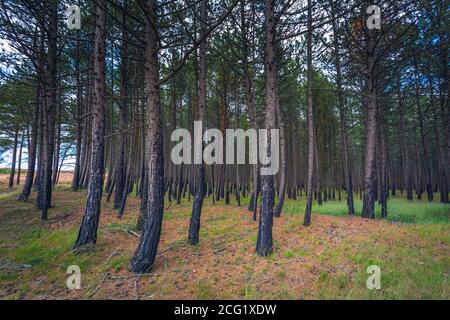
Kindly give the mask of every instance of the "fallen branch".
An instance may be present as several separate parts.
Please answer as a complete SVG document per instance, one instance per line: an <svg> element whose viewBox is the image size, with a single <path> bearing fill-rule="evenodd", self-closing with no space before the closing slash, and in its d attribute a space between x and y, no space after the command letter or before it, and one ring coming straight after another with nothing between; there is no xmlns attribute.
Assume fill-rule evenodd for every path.
<svg viewBox="0 0 450 320"><path fill-rule="evenodd" d="M144 276L159 276L162 274L158 274L146 273L144 274L134 274L122 276L114 276L110 275L108 278L108 280L122 280L127 279Z"/></svg>
<svg viewBox="0 0 450 320"><path fill-rule="evenodd" d="M0 261L0 270L4 270L21 271L25 270L33 268L32 267L32 266L28 264L18 264L7 260L5 261Z"/></svg>
<svg viewBox="0 0 450 320"><path fill-rule="evenodd" d="M106 280L107 278L110 274L108 273L106 273L103 277L101 281L98 285L94 290L94 291L89 294L88 297L90 298L95 294L96 294Z"/></svg>
<svg viewBox="0 0 450 320"><path fill-rule="evenodd" d="M129 234L134 236L138 238L140 238L140 234L128 228L119 227L117 228L111 228L111 230L117 230L122 231Z"/></svg>

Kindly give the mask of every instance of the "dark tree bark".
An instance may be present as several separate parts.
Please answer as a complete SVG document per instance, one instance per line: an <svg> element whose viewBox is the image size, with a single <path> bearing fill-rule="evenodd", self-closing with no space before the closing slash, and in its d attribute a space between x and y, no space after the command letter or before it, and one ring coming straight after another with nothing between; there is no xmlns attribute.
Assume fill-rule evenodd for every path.
<svg viewBox="0 0 450 320"><path fill-rule="evenodd" d="M205 171L203 160L203 154L202 156L202 164L197 166L197 185L195 197L193 204L192 214L189 227L188 243L195 246L199 241L199 236L201 212L206 190ZM205 38L200 46L199 53L199 69L198 106L199 121L202 123L202 128L204 128L205 123L206 103L207 103L206 96L206 89L207 63L206 59L207 47L207 41ZM200 6L200 21L201 25L200 34L200 38L204 38L206 33L207 23L207 0L202 0ZM202 141L203 139L203 129L202 130ZM202 153L203 151L203 141L202 143Z"/></svg>
<svg viewBox="0 0 450 320"><path fill-rule="evenodd" d="M105 61L106 39L106 0L100 0L96 2L95 10L96 14L95 31L94 56L94 74L92 132L90 168L90 173L86 205L83 218L75 245L75 249L91 244L95 244L97 239L97 230L99 221L102 195L104 171L104 146L105 124Z"/></svg>
<svg viewBox="0 0 450 320"><path fill-rule="evenodd" d="M307 173L307 196L304 220L304 226L309 226L311 221L311 213L313 197L313 180L314 168L315 138L314 117L314 113L312 89L312 15L311 0L308 0L308 19L307 23L308 27L307 40L307 115L308 137L308 150Z"/></svg>
<svg viewBox="0 0 450 320"><path fill-rule="evenodd" d="M55 142L55 117L57 98L57 45L58 23L58 1L53 1L51 7L49 15L48 41L47 70L45 78L46 84L45 90L46 94L45 98L46 102L44 110L44 121L45 125L43 135L44 140L43 167L44 172L43 176L42 187L40 191L42 194L41 220L47 220L48 216L48 210L51 206L52 186L52 178Z"/></svg>
<svg viewBox="0 0 450 320"><path fill-rule="evenodd" d="M275 58L275 38L274 15L274 0L265 0L265 82L266 86L265 109L265 125L267 132L267 141L265 146L268 157L272 156L271 143L272 137L271 130L276 128L276 117L278 97L277 78L277 68ZM257 254L261 256L266 256L272 253L273 247L272 232L274 196L275 192L274 187L274 174L261 175L261 200L259 225L256 249Z"/></svg>
<svg viewBox="0 0 450 320"><path fill-rule="evenodd" d="M145 53L145 83L147 98L148 129L147 134L147 152L146 156L148 180L147 201L144 217L144 225L143 230L138 247L130 263L129 270L135 273L150 272L155 262L160 237L164 207L164 167L162 117L161 112L159 80L158 39L158 30L156 16L156 9L157 5L155 0L151 0L146 2L146 17L145 38L146 42Z"/></svg>
<svg viewBox="0 0 450 320"><path fill-rule="evenodd" d="M124 11L122 14L122 33L121 56L121 64L120 71L121 75L120 94L121 97L119 106L120 106L119 128L120 132L119 137L119 144L118 157L115 169L115 186L114 207L115 209L120 208L126 184L125 156L127 141L127 130L128 106L127 93L128 71L128 65L127 61L128 49L127 14L125 11L127 8L127 0L124 3Z"/></svg>
<svg viewBox="0 0 450 320"><path fill-rule="evenodd" d="M83 122L82 115L83 117L82 98L82 92L80 76L80 62L81 58L80 37L80 32L81 31L77 30L77 37L75 66L76 74L77 98L77 104L76 123L77 127L76 136L76 150L74 172L72 183L72 189L74 192L78 190L80 186L81 164L81 153L83 133Z"/></svg>

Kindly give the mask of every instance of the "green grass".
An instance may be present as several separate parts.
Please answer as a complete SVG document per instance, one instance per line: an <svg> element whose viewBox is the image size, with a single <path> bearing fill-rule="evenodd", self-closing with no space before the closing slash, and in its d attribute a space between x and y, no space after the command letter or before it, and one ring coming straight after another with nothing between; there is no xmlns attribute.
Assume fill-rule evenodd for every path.
<svg viewBox="0 0 450 320"><path fill-rule="evenodd" d="M392 221L410 223L429 223L433 224L438 223L449 223L450 215L450 205L443 204L437 201L429 202L425 200L417 200L409 201L404 198L399 196L395 197L391 196L388 202L388 220ZM313 204L312 210L313 214L321 214L335 216L342 216L348 213L346 202L343 195L342 202L337 200L324 202L322 206L317 205L316 200ZM305 202L303 198L300 200L287 200L283 209L283 213L290 215L302 214L305 210ZM355 197L355 214L360 216L362 207L362 201ZM376 217L381 218L381 209L380 205L376 204Z"/></svg>
<svg viewBox="0 0 450 320"><path fill-rule="evenodd" d="M314 222L309 229L302 226L305 199L287 200L280 220L275 219L274 253L265 258L257 257L252 250L256 241L257 223L248 223L252 215L244 209L238 210L232 196L229 207L220 201L213 205L210 198L205 199L200 242L195 248L186 245L185 234L193 202L184 201L181 205L172 204L166 212L162 237L165 241L160 249L166 249L159 258L158 277L149 278L140 290L156 297L176 297L180 289L185 297L204 299L297 299L301 298L338 299L449 299L450 258L448 254L450 239L448 224L450 207L437 202L417 201L409 202L400 196L390 198L388 220L408 222L404 224L368 223L371 231L357 237L338 219ZM82 271L83 298L88 298L98 285L106 272L125 274L135 246L119 250L109 241L115 237L129 237L124 233L117 233L114 229L133 229L136 223L137 213L122 220L114 219L107 224L100 225L98 244L92 251L78 255L71 251L78 231L78 224L68 224L62 227L50 228L70 217L72 211L79 213L85 200L83 193L64 193L68 199L55 201L48 223L40 223L33 201L26 204L16 202L16 196L11 193L0 204L0 260L21 264L28 264L32 267L24 271L0 271L0 295L12 287L19 290L7 296L7 299L38 298L52 292L65 292L66 270L69 265L79 265ZM347 207L343 196L343 201L329 201L320 207L314 204L313 215L347 216ZM367 290L366 283L368 276L366 270L369 265L378 265L381 269L381 290ZM337 230L341 241L327 242L330 230ZM305 285L300 291L294 287L296 281L305 281ZM357 216L361 209L361 201L355 197ZM227 270L229 277L224 277L216 270ZM242 207L247 208L248 198L242 198ZM65 188L58 187L57 191L60 198ZM101 294L109 296L115 292L106 290ZM136 279L130 279L126 286L134 285ZM138 200L131 196L132 200L138 208ZM203 260L207 267L203 270Z"/></svg>
<svg viewBox="0 0 450 320"><path fill-rule="evenodd" d="M449 271L450 259L445 247L437 245L440 243L449 243L450 239L446 225L435 225L425 224L410 227L410 232L420 235L420 245L408 244L409 240L408 235L398 234L395 238L395 242L391 245L371 245L378 239L373 235L368 235L367 240L360 243L349 243L340 249L337 257L332 254L330 248L324 253L324 264L337 265L347 263L355 268L353 272L320 273L319 290L319 298L326 299L370 299L447 299L449 294ZM368 290L365 283L370 275L366 271L369 265L378 265L381 270L381 289Z"/></svg>
<svg viewBox="0 0 450 320"><path fill-rule="evenodd" d="M0 168L0 174L6 174L10 175L11 173L11 169L9 168ZM22 175L23 175L27 173L27 170L26 169L22 169L20 170L21 174ZM18 171L17 167L15 170L15 178L14 182L15 182L17 177Z"/></svg>

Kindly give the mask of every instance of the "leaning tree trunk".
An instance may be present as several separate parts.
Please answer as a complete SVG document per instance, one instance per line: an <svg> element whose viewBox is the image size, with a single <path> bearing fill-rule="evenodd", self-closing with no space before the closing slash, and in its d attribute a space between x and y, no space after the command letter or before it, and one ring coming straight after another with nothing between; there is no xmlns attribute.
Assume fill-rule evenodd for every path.
<svg viewBox="0 0 450 320"><path fill-rule="evenodd" d="M143 230L138 247L130 263L129 269L133 272L140 273L151 271L155 261L160 238L164 207L164 170L163 139L162 120L160 99L159 76L158 43L158 35L156 17L156 0L147 1L146 10L146 19L145 38L146 42L145 53L146 62L145 75L145 82L147 98L148 131L147 134L147 173L148 177L147 192L147 204L145 209Z"/></svg>
<svg viewBox="0 0 450 320"><path fill-rule="evenodd" d="M75 246L76 249L89 244L95 244L97 239L97 231L100 214L103 181L104 165L104 146L105 124L105 60L106 38L106 0L99 0L96 4L96 19L95 32L94 55L94 64L93 115L91 149L89 180L87 198L83 219L79 231Z"/></svg>
<svg viewBox="0 0 450 320"><path fill-rule="evenodd" d="M272 158L273 162L273 156L278 156L278 154L272 154L271 146L272 142L272 134L271 130L276 128L276 114L278 98L277 77L277 71L275 58L274 11L274 0L265 0L265 73L266 95L265 102L266 106L265 113L265 124L267 132L266 142L261 147L265 147L267 156ZM274 177L273 173L261 176L261 200L259 226L256 248L257 255L266 256L272 253L273 248L272 231L273 220L274 190Z"/></svg>
<svg viewBox="0 0 450 320"><path fill-rule="evenodd" d="M205 168L203 162L203 155L201 155L202 159L197 169L197 185L196 192L193 204L192 214L189 227L188 243L195 246L199 241L200 219L204 196L206 191L205 180ZM206 65L206 39L204 39L200 46L199 55L199 77L198 104L199 120L202 125L202 130L201 134L202 140L201 152L203 152L203 132L206 109L206 78L207 74ZM200 37L204 38L206 33L207 19L207 0L202 0L201 3L200 14L201 26Z"/></svg>

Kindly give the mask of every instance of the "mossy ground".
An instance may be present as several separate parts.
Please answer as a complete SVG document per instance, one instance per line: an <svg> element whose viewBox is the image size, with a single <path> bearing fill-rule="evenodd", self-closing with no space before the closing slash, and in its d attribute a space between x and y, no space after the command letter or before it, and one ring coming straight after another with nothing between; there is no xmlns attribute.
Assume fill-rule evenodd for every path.
<svg viewBox="0 0 450 320"><path fill-rule="evenodd" d="M139 200L131 195L124 219L118 219L111 203L103 202L97 245L87 253L75 254L72 249L84 209L85 192L73 193L65 182L56 188L48 222L40 222L38 212L34 207L34 194L28 203L16 202L18 189L10 191L0 184L0 299L259 299L449 299L450 253L450 207L437 202L417 201L410 203L400 195L391 198L389 204L389 220L369 220L347 216L345 201L329 201L320 207L314 206L311 227L303 227L304 197L296 201L287 200L281 218L274 218L274 254L263 258L255 255L257 224L251 220L251 214L246 209L249 199L243 199L241 208L233 201L227 206L221 200L214 205L210 199L205 199L199 245L191 247L186 242L191 205L186 199L179 205L166 206L158 257L152 274L136 277L127 271L129 261L138 243L138 238L126 230L134 230L139 208ZM381 269L381 290L369 290L366 286L367 275L366 270L369 265L378 265ZM68 265L78 265L81 270L81 290L68 290L66 285ZM356 200L356 209L360 212L360 202Z"/></svg>

